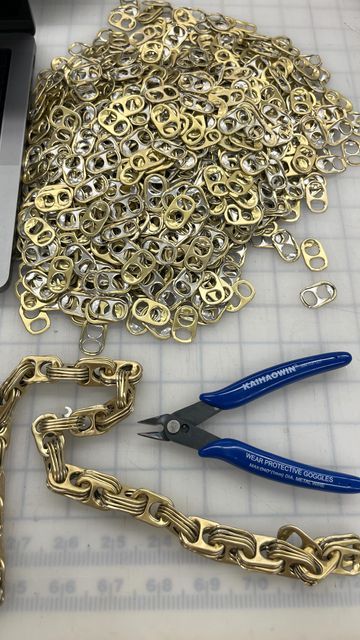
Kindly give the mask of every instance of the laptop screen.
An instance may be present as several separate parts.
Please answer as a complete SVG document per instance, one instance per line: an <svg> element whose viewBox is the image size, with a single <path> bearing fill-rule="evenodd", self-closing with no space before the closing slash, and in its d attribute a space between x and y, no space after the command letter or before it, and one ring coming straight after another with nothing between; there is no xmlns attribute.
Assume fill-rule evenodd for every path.
<svg viewBox="0 0 360 640"><path fill-rule="evenodd" d="M7 85L9 69L10 65L11 54L11 50L0 47L0 135L1 133L2 122L6 93Z"/></svg>
<svg viewBox="0 0 360 640"><path fill-rule="evenodd" d="M0 33L25 32L35 34L35 29L28 0L0 0Z"/></svg>

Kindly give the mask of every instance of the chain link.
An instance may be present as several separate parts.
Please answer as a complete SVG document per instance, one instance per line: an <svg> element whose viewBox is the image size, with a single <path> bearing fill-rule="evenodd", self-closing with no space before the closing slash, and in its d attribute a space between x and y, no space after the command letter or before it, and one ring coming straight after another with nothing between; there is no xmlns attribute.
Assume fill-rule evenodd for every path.
<svg viewBox="0 0 360 640"><path fill-rule="evenodd" d="M52 356L32 356L23 359L1 386L0 451L0 602L4 595L3 511L4 505L4 454L9 442L11 415L17 400L29 385L42 382L47 383L70 380L84 386L112 386L116 392L111 401L72 412L69 416L60 417L50 413L39 416L31 426L36 445L44 461L48 487L55 492L103 511L112 510L123 512L153 526L166 529L177 537L182 546L207 558L237 565L244 569L297 578L310 586L332 573L343 575L360 575L360 537L354 534L342 534L314 539L294 525L286 525L280 528L276 537L260 535L225 525L197 516L187 516L177 509L169 498L144 488L136 489L122 484L116 477L66 463L65 446L67 432L77 436L101 435L133 410L135 395L135 385L141 378L142 368L137 362L117 361L106 358L81 359L72 366L64 364L59 358ZM297 537L300 543L296 544L292 537Z"/></svg>

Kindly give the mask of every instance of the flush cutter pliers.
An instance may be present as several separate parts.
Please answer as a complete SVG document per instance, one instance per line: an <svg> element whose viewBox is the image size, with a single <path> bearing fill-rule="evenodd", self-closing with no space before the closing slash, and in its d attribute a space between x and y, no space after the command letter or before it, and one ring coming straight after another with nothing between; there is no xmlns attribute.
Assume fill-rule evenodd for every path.
<svg viewBox="0 0 360 640"><path fill-rule="evenodd" d="M283 386L313 375L329 371L350 364L352 357L348 352L335 352L316 355L276 365L248 376L220 390L200 395L200 401L174 412L142 420L140 424L161 425L162 429L158 431L138 434L143 436L165 441L172 441L196 449L201 457L216 458L263 477L300 487L340 493L353 493L360 492L360 478L354 476L315 467L287 459L254 447L246 443L230 438L219 438L198 426L221 411L241 406Z"/></svg>

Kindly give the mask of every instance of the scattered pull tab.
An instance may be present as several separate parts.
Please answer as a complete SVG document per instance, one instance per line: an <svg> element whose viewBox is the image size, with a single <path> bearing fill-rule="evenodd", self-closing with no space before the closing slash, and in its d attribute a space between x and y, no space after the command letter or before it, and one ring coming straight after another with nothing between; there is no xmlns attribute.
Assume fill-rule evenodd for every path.
<svg viewBox="0 0 360 640"><path fill-rule="evenodd" d="M321 244L317 239L311 238L306 238L301 244L301 251L306 265L310 270L315 271L321 271L328 267L328 259L324 250Z"/></svg>
<svg viewBox="0 0 360 640"><path fill-rule="evenodd" d="M91 324L87 322L84 322L81 329L80 340L80 347L83 352L84 353L90 356L95 356L99 354L103 351L105 344L105 339L108 328L106 324Z"/></svg>
<svg viewBox="0 0 360 640"><path fill-rule="evenodd" d="M317 308L329 303L335 299L337 292L335 285L329 282L319 282L312 285L303 289L300 293L300 298L304 305L308 308Z"/></svg>

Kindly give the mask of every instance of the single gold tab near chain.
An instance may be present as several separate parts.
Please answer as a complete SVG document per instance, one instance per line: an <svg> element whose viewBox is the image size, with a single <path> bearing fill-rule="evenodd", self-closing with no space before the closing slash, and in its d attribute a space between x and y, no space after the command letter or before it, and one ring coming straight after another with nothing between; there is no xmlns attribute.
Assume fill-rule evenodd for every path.
<svg viewBox="0 0 360 640"><path fill-rule="evenodd" d="M12 414L16 403L28 386L35 383L53 383L61 381L72 381L84 386L104 386L116 390L116 395L108 402L77 410L59 418L53 413L42 414L33 423L32 430L37 448L44 461L48 487L52 491L102 511L114 510L128 514L154 527L165 529L175 535L183 547L210 559L236 565L244 569L299 579L310 586L332 574L345 575L360 575L360 536L353 534L339 534L314 539L293 524L281 527L275 537L256 534L197 516L187 516L177 509L169 498L145 488L135 489L125 485L115 477L68 463L65 458L66 437L70 435L82 437L102 435L133 410L136 383L141 379L142 367L135 361L115 361L109 358L83 358L73 365L65 365L57 356L28 356L23 359L1 386L2 403L0 421L0 604L4 598L5 571L3 536L4 497L5 493L4 454L9 443ZM183 306L179 325L192 328L194 315L190 308ZM293 533L300 541L300 545L290 542Z"/></svg>

